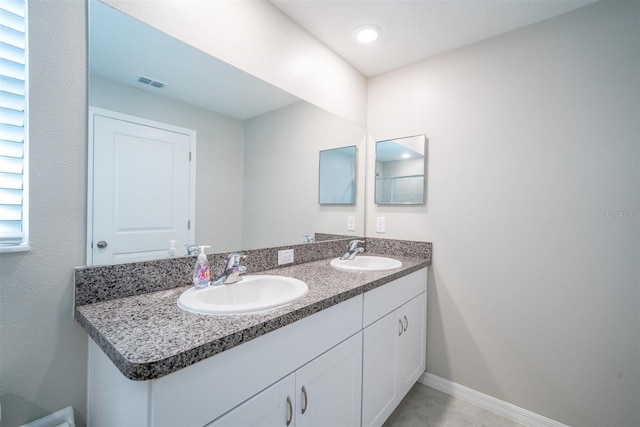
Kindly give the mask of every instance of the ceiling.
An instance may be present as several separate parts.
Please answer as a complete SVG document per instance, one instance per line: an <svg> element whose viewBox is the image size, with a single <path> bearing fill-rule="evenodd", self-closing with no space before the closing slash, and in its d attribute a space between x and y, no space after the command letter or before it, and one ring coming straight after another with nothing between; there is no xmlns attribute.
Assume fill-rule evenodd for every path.
<svg viewBox="0 0 640 427"><path fill-rule="evenodd" d="M91 0L89 11L89 68L91 76L98 76L145 92L170 98L240 119L246 119L301 101L297 97L263 81L168 35L128 16L98 1ZM160 89L137 82L140 76L164 83L164 87Z"/></svg>
<svg viewBox="0 0 640 427"><path fill-rule="evenodd" d="M597 0L268 0L276 7L366 76L371 77L427 58L544 20L592 3ZM352 36L353 31L357 26L373 23L382 29L382 34L373 44L365 45L356 42Z"/></svg>
<svg viewBox="0 0 640 427"><path fill-rule="evenodd" d="M275 6L365 75L369 77L560 14L596 1L592 0L268 0ZM240 119L245 119L300 101L296 97L206 54L105 5L98 1L92 0L90 4L89 57L91 75L98 76L151 93L165 96ZM382 28L382 36L369 46L358 43L352 37L353 29L362 24L376 24ZM167 84L162 90L136 82L141 75Z"/></svg>

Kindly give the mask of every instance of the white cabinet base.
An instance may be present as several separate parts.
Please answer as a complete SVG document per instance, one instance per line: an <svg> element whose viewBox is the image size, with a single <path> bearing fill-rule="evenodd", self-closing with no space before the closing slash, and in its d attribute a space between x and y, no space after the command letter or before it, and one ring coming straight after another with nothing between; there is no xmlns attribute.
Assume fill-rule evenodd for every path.
<svg viewBox="0 0 640 427"><path fill-rule="evenodd" d="M106 426L159 427L200 427L212 421L351 336L362 330L362 296L357 296L334 306L163 377L148 381L132 381L124 377L93 341L89 339L88 388L88 424L94 427Z"/></svg>
<svg viewBox="0 0 640 427"><path fill-rule="evenodd" d="M110 426L126 427L201 426L286 426L289 420L289 427L324 426L380 426L424 371L426 347L426 290L427 272L425 268L387 284L163 377L148 381L132 381L124 377L93 341L89 340L87 424L93 427Z"/></svg>

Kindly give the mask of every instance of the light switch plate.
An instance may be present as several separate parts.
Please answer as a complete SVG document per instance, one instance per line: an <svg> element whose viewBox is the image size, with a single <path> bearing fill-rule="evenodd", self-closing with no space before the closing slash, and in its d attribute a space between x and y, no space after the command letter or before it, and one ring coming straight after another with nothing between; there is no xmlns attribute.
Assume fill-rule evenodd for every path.
<svg viewBox="0 0 640 427"><path fill-rule="evenodd" d="M377 217L376 220L376 232L381 233L385 233L386 228L385 221L385 217Z"/></svg>
<svg viewBox="0 0 640 427"><path fill-rule="evenodd" d="M294 249L288 249L286 250L282 250L278 251L278 265L289 264L294 262Z"/></svg>
<svg viewBox="0 0 640 427"><path fill-rule="evenodd" d="M347 221L347 231L355 231L356 229L356 217L354 216L348 216Z"/></svg>

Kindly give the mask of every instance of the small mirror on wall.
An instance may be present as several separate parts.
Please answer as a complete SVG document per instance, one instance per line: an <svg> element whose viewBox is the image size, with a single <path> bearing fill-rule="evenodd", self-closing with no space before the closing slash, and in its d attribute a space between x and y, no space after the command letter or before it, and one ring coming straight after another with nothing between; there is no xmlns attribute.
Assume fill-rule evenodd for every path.
<svg viewBox="0 0 640 427"><path fill-rule="evenodd" d="M319 204L330 204L351 205L355 204L356 180L356 146L345 147L320 151L319 162Z"/></svg>
<svg viewBox="0 0 640 427"><path fill-rule="evenodd" d="M420 135L376 142L375 183L375 204L405 204L412 205L425 203L427 139L425 135Z"/></svg>

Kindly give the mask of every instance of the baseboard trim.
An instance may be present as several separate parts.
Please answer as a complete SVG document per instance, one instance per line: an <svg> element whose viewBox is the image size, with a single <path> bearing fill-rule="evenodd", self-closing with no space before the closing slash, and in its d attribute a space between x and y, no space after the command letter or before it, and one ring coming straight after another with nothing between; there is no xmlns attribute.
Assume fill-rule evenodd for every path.
<svg viewBox="0 0 640 427"><path fill-rule="evenodd" d="M468 402L526 426L555 427L568 427L566 425L493 397L435 375L426 372L419 378L418 382L460 399L464 400Z"/></svg>

